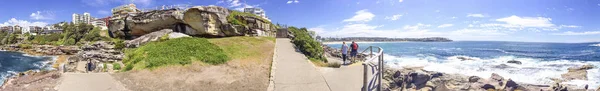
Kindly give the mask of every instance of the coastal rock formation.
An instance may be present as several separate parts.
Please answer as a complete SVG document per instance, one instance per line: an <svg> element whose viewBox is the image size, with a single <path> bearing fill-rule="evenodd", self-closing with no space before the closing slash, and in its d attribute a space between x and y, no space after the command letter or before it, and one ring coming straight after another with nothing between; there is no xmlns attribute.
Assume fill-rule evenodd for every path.
<svg viewBox="0 0 600 91"><path fill-rule="evenodd" d="M406 68L402 69L386 68L386 70L383 78L382 85L385 91L397 91L401 90L410 91L486 91L484 90L506 91L562 91L566 90L573 91L583 91L583 88L569 85L555 84L551 86L549 85L544 85L530 84L520 83L509 78L505 78L497 74L493 73L489 78L485 79L475 76L469 76L457 74L449 74L424 70L416 68Z"/></svg>
<svg viewBox="0 0 600 91"><path fill-rule="evenodd" d="M2 83L2 87L0 90L5 91L29 91L50 90L55 90L54 87L59 84L60 76L61 78L61 73L55 70L53 71L39 71L41 72L30 71L18 73L16 76L9 78L3 82L5 83L3 85Z"/></svg>
<svg viewBox="0 0 600 91"><path fill-rule="evenodd" d="M32 45L31 48L21 48L15 44L13 45L11 45L0 47L0 50L17 51L22 51L30 54L43 55L69 55L74 54L80 51L80 50L78 47L74 46L60 46L42 45Z"/></svg>
<svg viewBox="0 0 600 91"><path fill-rule="evenodd" d="M177 9L159 10L155 10L147 12L142 12L131 14L121 15L125 17L114 18L109 21L110 23L109 29L111 37L129 38L133 38L164 29L171 29L175 32L179 32L184 34L193 36L212 37L244 36L244 35L267 36L274 36L276 28L269 21L265 21L260 17L244 16L240 15L236 16L230 16L231 12L238 12L236 11L232 11L226 8L217 6L197 6L184 10ZM231 24L228 19L233 19L240 20L243 24Z"/></svg>
<svg viewBox="0 0 600 91"><path fill-rule="evenodd" d="M173 32L171 29L165 29L158 31L154 32L144 35L132 40L125 41L126 47L132 48L139 47L139 46L147 43L152 41L156 41L160 39L161 37L166 36L170 39L184 37L188 37L190 36L180 33Z"/></svg>
<svg viewBox="0 0 600 91"><path fill-rule="evenodd" d="M587 77L587 70L592 69L596 67L590 64L586 64L579 67L572 67L568 68L568 72L564 74L561 75L562 78L566 80L588 80Z"/></svg>
<svg viewBox="0 0 600 91"><path fill-rule="evenodd" d="M522 64L522 62L515 60L509 60L511 61L507 61L507 63L520 64L518 65Z"/></svg>

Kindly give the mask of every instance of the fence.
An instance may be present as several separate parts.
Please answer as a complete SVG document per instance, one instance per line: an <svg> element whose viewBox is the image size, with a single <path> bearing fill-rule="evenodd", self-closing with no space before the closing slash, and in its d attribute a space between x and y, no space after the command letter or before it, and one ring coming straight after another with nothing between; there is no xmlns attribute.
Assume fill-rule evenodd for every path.
<svg viewBox="0 0 600 91"><path fill-rule="evenodd" d="M364 66L363 75L363 84L362 91L372 91L374 90L379 91L383 90L381 89L381 85L384 69L383 56L383 49L380 47L373 46L369 46L369 47L361 52L363 54L369 50L368 57L362 64ZM369 69L371 70L370 73L370 80L369 77ZM374 54L374 48L376 48L376 52Z"/></svg>

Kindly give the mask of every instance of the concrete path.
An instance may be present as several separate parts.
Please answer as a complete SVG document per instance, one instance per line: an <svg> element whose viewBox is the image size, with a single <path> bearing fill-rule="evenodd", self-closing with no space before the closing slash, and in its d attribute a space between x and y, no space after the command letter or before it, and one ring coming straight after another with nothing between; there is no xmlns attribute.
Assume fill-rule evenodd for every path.
<svg viewBox="0 0 600 91"><path fill-rule="evenodd" d="M331 91L326 81L321 73L317 71L317 69L308 60L304 55L296 51L289 39L285 38L276 38L276 47L277 47L275 56L276 66L274 78L274 91Z"/></svg>
<svg viewBox="0 0 600 91"><path fill-rule="evenodd" d="M362 87L363 77L363 65L360 63L353 63L355 64L350 64L341 66L340 68L320 67L319 66L319 71L322 73L331 89L331 91L360 91ZM335 62L342 63L341 59L333 58L327 58L329 62Z"/></svg>
<svg viewBox="0 0 600 91"><path fill-rule="evenodd" d="M59 91L127 91L121 83L117 81L111 76L107 73L65 73L61 74L63 75L61 83L58 88Z"/></svg>

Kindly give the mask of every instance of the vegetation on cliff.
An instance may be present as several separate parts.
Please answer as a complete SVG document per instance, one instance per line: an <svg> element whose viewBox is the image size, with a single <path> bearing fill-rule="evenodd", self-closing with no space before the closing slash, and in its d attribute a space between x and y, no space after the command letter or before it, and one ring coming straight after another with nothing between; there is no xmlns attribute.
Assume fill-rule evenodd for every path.
<svg viewBox="0 0 600 91"><path fill-rule="evenodd" d="M322 62L327 62L327 60L323 55L324 51L323 48L320 43L310 36L307 29L306 28L302 28L290 27L287 29L292 32L295 37L292 40L296 47L312 61L314 61L318 60Z"/></svg>
<svg viewBox="0 0 600 91"><path fill-rule="evenodd" d="M183 65L192 63L194 61L199 61L210 64L220 64L224 63L230 59L222 49L203 38L191 38L187 37L183 38L172 39L164 41L159 41L151 42L142 46L138 48L133 49L129 49L125 51L125 57L122 62L126 65L125 70L139 69L150 68L154 68L167 65L174 65L176 64Z"/></svg>
<svg viewBox="0 0 600 91"><path fill-rule="evenodd" d="M227 18L228 23L230 23L236 25L242 25L247 26L245 21L239 19L236 17L253 17L259 19L260 19L265 22L271 24L272 24L272 23L262 17L258 16L254 14L243 12L232 10Z"/></svg>

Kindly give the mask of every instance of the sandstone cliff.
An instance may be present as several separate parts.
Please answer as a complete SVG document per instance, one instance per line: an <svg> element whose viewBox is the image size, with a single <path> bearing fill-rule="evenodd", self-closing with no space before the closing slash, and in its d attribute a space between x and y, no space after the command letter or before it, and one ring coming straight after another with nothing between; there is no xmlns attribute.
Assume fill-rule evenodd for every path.
<svg viewBox="0 0 600 91"><path fill-rule="evenodd" d="M191 36L208 37L218 37L241 36L274 36L276 30L274 25L268 21L266 21L260 17L251 16L244 14L236 14L241 12L230 10L226 8L217 6L198 6L183 10L177 9L159 10L155 10L147 12L134 13L123 15L125 17L114 18L109 21L109 28L111 37L128 38L134 38L157 31L164 29L171 29L175 32L183 33ZM241 22L242 23L230 23L231 19Z"/></svg>

